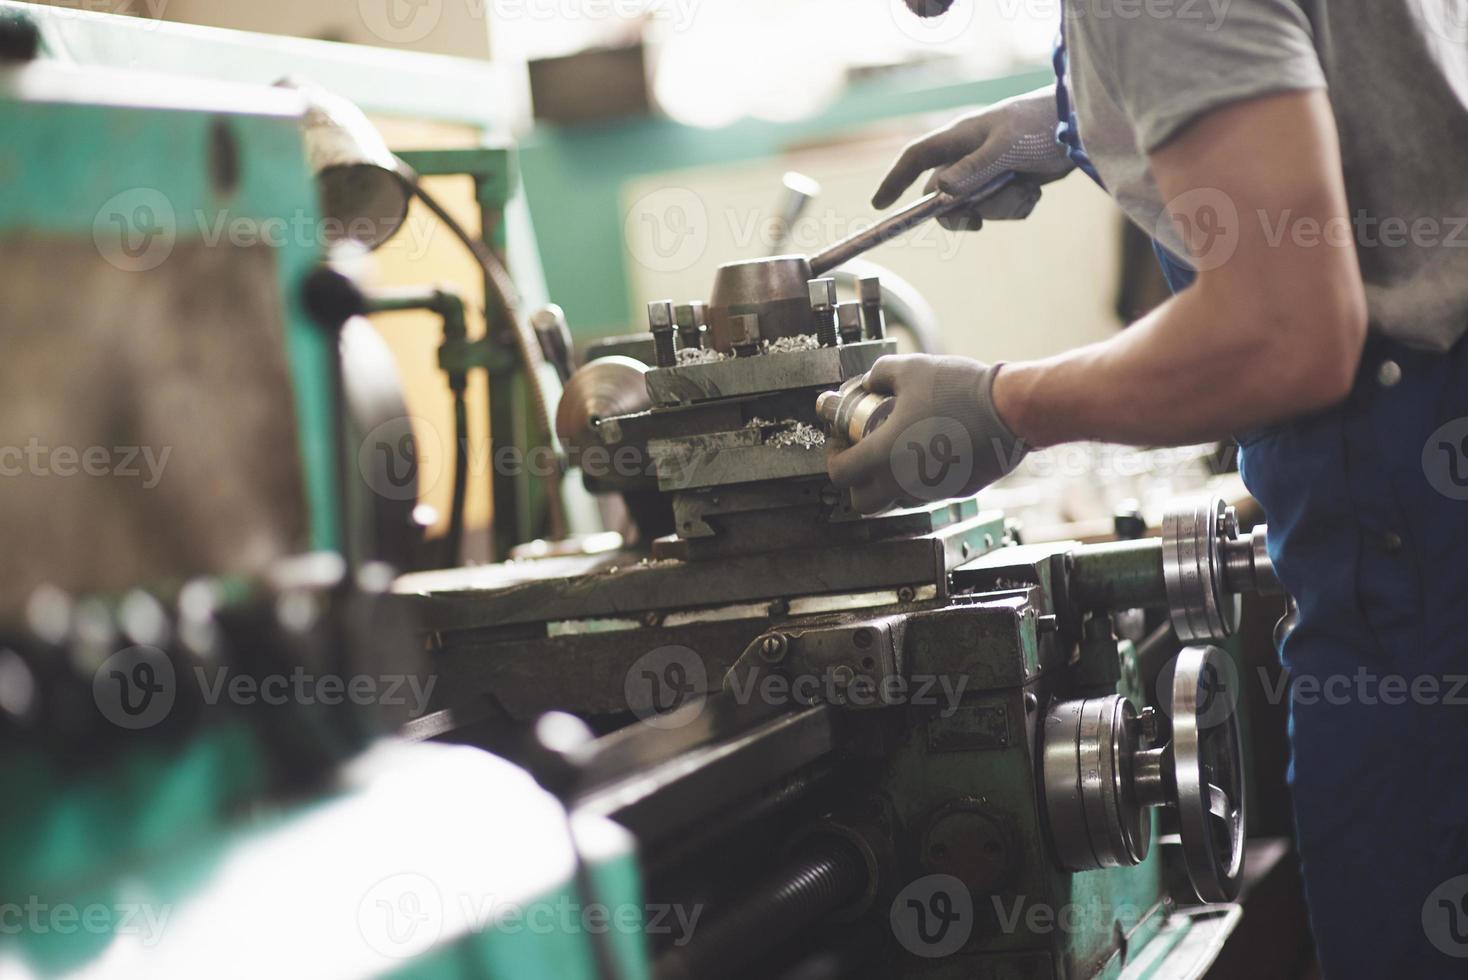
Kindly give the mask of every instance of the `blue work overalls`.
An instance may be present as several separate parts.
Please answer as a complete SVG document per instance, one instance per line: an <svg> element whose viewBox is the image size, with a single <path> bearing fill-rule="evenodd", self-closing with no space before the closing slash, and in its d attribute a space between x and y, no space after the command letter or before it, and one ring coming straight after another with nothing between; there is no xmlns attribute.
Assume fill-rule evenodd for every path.
<svg viewBox="0 0 1468 980"><path fill-rule="evenodd" d="M1240 437L1243 480L1268 515L1270 552L1282 581L1299 605L1298 624L1279 653L1290 674L1290 781L1311 918L1325 980L1468 978L1468 582L1468 341L1443 354L1419 351L1372 333L1350 398L1334 409ZM1080 168L1101 182L1083 149L1067 85L1063 29L1055 60L1060 124L1056 134ZM1193 270L1158 245L1158 258L1174 292L1192 284Z"/></svg>

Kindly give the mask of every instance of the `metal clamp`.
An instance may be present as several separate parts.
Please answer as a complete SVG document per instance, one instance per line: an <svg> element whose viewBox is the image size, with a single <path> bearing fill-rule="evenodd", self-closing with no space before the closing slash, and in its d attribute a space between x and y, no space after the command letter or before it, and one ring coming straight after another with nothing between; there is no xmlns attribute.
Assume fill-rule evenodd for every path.
<svg viewBox="0 0 1468 980"><path fill-rule="evenodd" d="M1150 849L1150 807L1167 807L1176 811L1187 873L1199 898L1206 902L1229 902L1237 896L1242 878L1245 829L1245 797L1240 729L1232 709L1219 718L1214 704L1224 651L1211 647L1188 647L1179 655L1170 697L1171 738L1163 742L1158 717L1149 708L1139 714L1127 698L1117 695L1054 703L1045 717L1041 748L1044 795L1052 843L1061 866L1073 871L1133 866L1145 859Z"/></svg>

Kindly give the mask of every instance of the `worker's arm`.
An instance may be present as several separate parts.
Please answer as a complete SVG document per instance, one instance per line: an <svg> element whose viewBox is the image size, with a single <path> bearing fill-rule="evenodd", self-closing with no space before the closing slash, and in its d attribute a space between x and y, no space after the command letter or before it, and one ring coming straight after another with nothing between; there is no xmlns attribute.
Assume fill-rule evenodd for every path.
<svg viewBox="0 0 1468 980"><path fill-rule="evenodd" d="M1006 364L993 382L993 401L999 415L1024 442L1039 447L1081 439L1161 446L1204 441L1324 408L1344 399L1353 383L1366 333L1366 305L1345 192L1334 116L1323 90L1272 95L1219 108L1199 118L1148 158L1164 200L1182 203L1177 213L1200 270L1196 284L1112 339L1046 360Z"/></svg>

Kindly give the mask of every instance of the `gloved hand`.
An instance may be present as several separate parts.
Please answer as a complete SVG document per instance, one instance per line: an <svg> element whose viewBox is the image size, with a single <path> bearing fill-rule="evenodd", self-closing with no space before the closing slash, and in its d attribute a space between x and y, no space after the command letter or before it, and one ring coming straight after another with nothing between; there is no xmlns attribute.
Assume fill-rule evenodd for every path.
<svg viewBox="0 0 1468 980"><path fill-rule="evenodd" d="M1054 85L983 108L907 145L881 184L871 203L879 210L886 210L923 172L934 169L924 193L940 190L953 194L967 194L1010 170L1020 175L1020 179L993 197L973 207L952 212L939 219L941 225L951 230L978 230L984 219L1011 220L1027 217L1040 199L1040 186L1065 176L1075 167L1056 135L1058 120Z"/></svg>
<svg viewBox="0 0 1468 980"><path fill-rule="evenodd" d="M1000 366L990 366L966 357L919 355L889 355L877 361L863 383L869 391L897 396L890 418L854 446L834 437L828 445L828 472L836 487L851 490L853 507L863 513L875 513L896 504L906 506L968 496L1013 470L1029 451L1000 418L992 402L992 385Z"/></svg>

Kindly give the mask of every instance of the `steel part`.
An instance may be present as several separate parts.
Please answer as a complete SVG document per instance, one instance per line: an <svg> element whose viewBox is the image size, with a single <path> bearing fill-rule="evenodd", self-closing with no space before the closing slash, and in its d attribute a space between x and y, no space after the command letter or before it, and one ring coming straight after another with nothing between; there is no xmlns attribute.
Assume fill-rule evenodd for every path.
<svg viewBox="0 0 1468 980"><path fill-rule="evenodd" d="M995 195L1014 182L1017 176L1013 172L1003 174L966 195L951 195L940 191L926 195L907 207L889 216L871 227L858 232L811 256L810 267L814 275L821 275L927 221L959 209L975 205Z"/></svg>
<svg viewBox="0 0 1468 980"><path fill-rule="evenodd" d="M1231 902L1238 896L1243 876L1246 796L1241 733L1236 710L1228 710L1220 720L1216 715L1217 680L1229 655L1215 647L1187 647L1178 656L1172 687L1172 771L1181 842L1189 877L1200 899L1206 902Z"/></svg>
<svg viewBox="0 0 1468 980"><path fill-rule="evenodd" d="M883 308L883 298L882 281L878 276L861 277L858 287L862 316L864 323L866 340L883 340L886 335L885 315Z"/></svg>
<svg viewBox="0 0 1468 980"><path fill-rule="evenodd" d="M530 316L530 324L540 342L542 352L546 360L555 370L563 385L574 371L574 345L564 311L559 305L552 303L536 309Z"/></svg>
<svg viewBox="0 0 1468 980"><path fill-rule="evenodd" d="M715 912L687 945L664 953L655 963L655 980L711 980L748 975L747 969L758 958L836 914L869 889L868 868L864 856L843 837L827 836L810 839L785 866L760 881L743 899L727 910Z"/></svg>
<svg viewBox="0 0 1468 980"><path fill-rule="evenodd" d="M731 316L730 336L736 356L741 358L753 356L760 353L761 338L760 315L751 313Z"/></svg>
<svg viewBox="0 0 1468 980"><path fill-rule="evenodd" d="M707 313L706 304L700 301L692 301L675 307L675 319L678 329L680 348L694 350L702 349L706 330L706 319Z"/></svg>
<svg viewBox="0 0 1468 980"><path fill-rule="evenodd" d="M791 255L729 263L718 269L709 302L708 323L713 348L728 354L733 350L731 317L743 314L759 314L763 339L810 334L810 313L808 281L813 278L807 258Z"/></svg>
<svg viewBox="0 0 1468 980"><path fill-rule="evenodd" d="M791 231L813 199L821 193L821 184L804 174L792 171L785 174L782 180L782 192L771 222L771 255L781 255L789 244Z"/></svg>
<svg viewBox="0 0 1468 980"><path fill-rule="evenodd" d="M426 629L441 633L499 628L520 624L634 615L642 612L708 606L712 597L725 604L868 592L886 588L935 586L939 597L948 597L949 572L969 559L962 553L979 554L1002 539L1003 517L995 512L980 512L927 535L733 556L716 562L646 561L642 555L623 552L510 565L486 566L402 576L393 588L421 619Z"/></svg>
<svg viewBox="0 0 1468 980"><path fill-rule="evenodd" d="M1135 711L1127 699L1117 694L1102 697L1061 702L1054 704L1045 717L1042 753L1042 773L1046 809L1053 843L1062 866L1074 871L1133 866L1145 859L1150 849L1150 815L1137 801L1132 789Z"/></svg>
<svg viewBox="0 0 1468 980"><path fill-rule="evenodd" d="M1165 578L1163 556L1166 547L1159 538L1143 538L1075 547L1069 580L1071 601L1079 611L1118 611L1133 608L1158 608L1168 605L1171 597Z"/></svg>
<svg viewBox="0 0 1468 980"><path fill-rule="evenodd" d="M576 371L567 383L556 413L556 430L563 442L577 451L599 443L598 425L604 420L645 411L651 407L646 385L647 365L626 356L612 355L591 362Z"/></svg>
<svg viewBox="0 0 1468 980"><path fill-rule="evenodd" d="M651 371L647 379L648 392L655 404L661 407L680 406L750 395L777 393L803 388L829 388L866 373L881 356L896 352L896 345L887 341L788 352L774 357L734 358Z"/></svg>
<svg viewBox="0 0 1468 980"><path fill-rule="evenodd" d="M837 305L835 280L830 278L811 279L808 284L811 308L813 331L821 347L835 347L838 342Z"/></svg>
<svg viewBox="0 0 1468 980"><path fill-rule="evenodd" d="M1267 526L1260 525L1253 528L1248 537L1222 541L1224 582L1231 592L1265 595L1283 595L1284 591L1267 548Z"/></svg>
<svg viewBox="0 0 1468 980"><path fill-rule="evenodd" d="M1225 588L1222 546L1230 531L1237 532L1236 519L1221 497L1191 500L1169 511L1164 518L1162 533L1163 575L1171 617L1177 637L1184 642L1222 640L1232 636L1239 623L1241 604L1239 596Z"/></svg>
<svg viewBox="0 0 1468 980"><path fill-rule="evenodd" d="M896 397L871 392L862 385L864 376L850 379L839 390L823 392L817 399L816 408L817 414L827 425L832 434L854 445L869 435L889 418L896 405Z"/></svg>
<svg viewBox="0 0 1468 980"><path fill-rule="evenodd" d="M658 367L673 367L677 364L676 349L676 327L672 302L667 300L649 302L647 307L650 330L653 336L656 362Z"/></svg>
<svg viewBox="0 0 1468 980"><path fill-rule="evenodd" d="M838 333L843 344L853 344L862 341L862 315L861 304L857 302L838 303L837 310L837 321Z"/></svg>
<svg viewBox="0 0 1468 980"><path fill-rule="evenodd" d="M837 745L832 711L822 705L763 721L757 720L763 705L737 705L731 697L715 695L683 725L666 727L636 726L599 741L583 765L582 788L576 795L576 811L606 817L628 828L646 848L672 842L733 806L756 795L770 781L796 773L833 753Z"/></svg>

